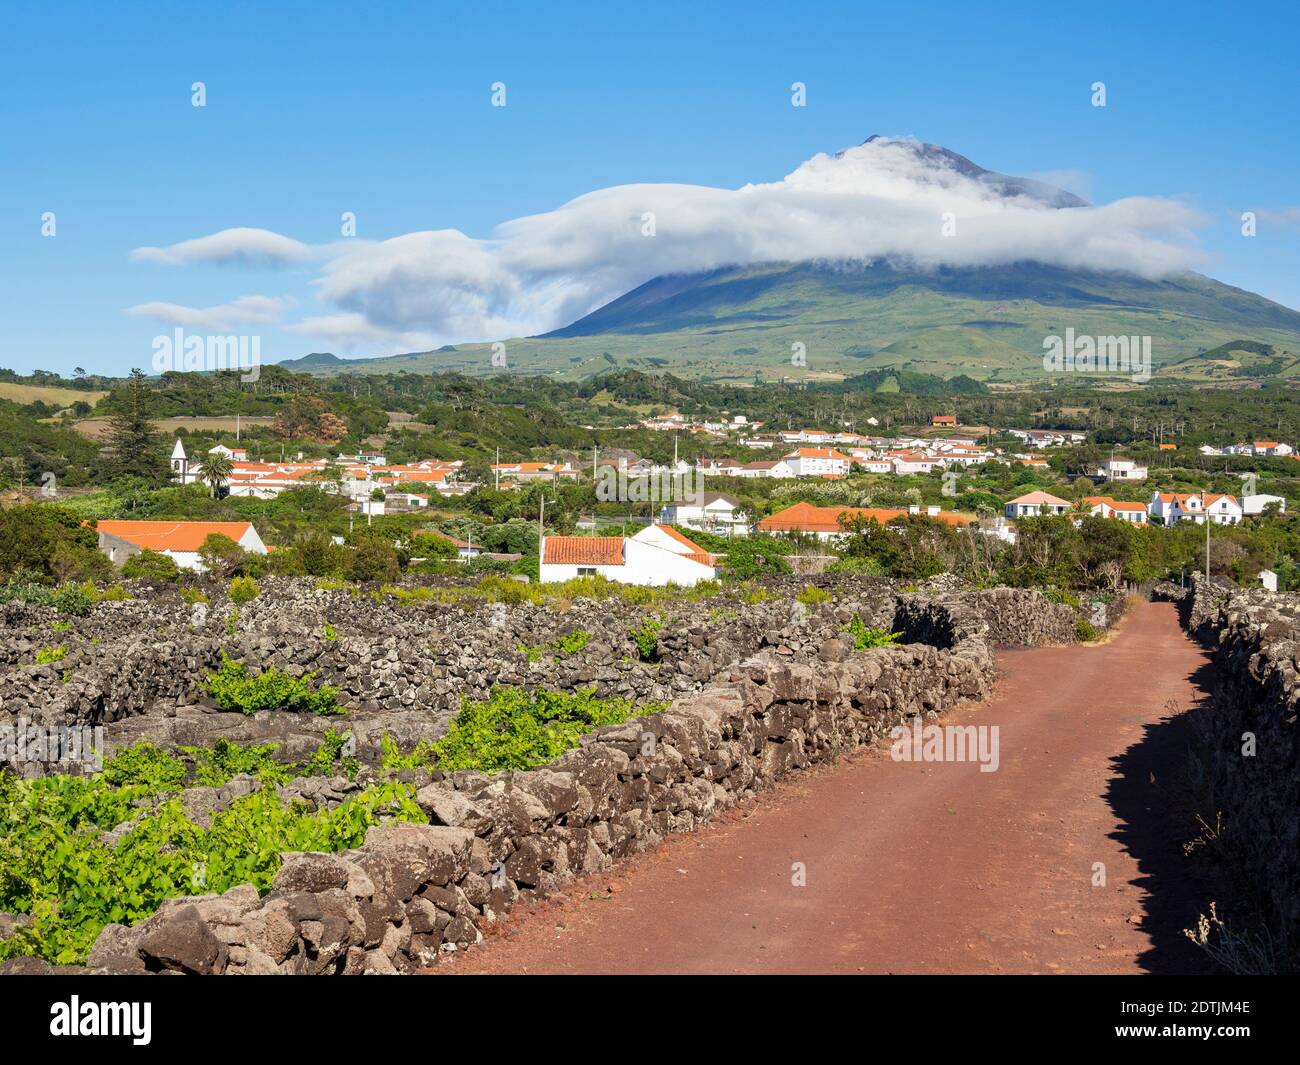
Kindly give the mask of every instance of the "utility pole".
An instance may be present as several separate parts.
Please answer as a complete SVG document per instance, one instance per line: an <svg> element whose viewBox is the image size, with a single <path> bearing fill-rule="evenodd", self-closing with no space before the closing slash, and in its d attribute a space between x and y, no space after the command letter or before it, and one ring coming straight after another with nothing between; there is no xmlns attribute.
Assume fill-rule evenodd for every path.
<svg viewBox="0 0 1300 1065"><path fill-rule="evenodd" d="M1204 506L1202 507L1205 520L1206 530L1206 582L1208 590L1210 580L1210 526L1211 522L1209 514L1205 512Z"/></svg>
<svg viewBox="0 0 1300 1065"><path fill-rule="evenodd" d="M544 555L544 518L545 498L543 492L540 497L538 535L539 553L539 568ZM539 569L539 581L540 579L540 567Z"/></svg>
<svg viewBox="0 0 1300 1065"><path fill-rule="evenodd" d="M500 448L499 445L496 449L496 461L494 465L495 485L495 489L499 491L500 471Z"/></svg>

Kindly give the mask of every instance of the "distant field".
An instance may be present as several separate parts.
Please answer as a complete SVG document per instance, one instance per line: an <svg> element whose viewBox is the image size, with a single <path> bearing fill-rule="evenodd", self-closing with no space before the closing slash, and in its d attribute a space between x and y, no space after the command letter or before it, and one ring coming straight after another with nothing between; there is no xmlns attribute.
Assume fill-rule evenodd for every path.
<svg viewBox="0 0 1300 1065"><path fill-rule="evenodd" d="M101 391L85 391L63 387L30 385L6 382L0 382L0 399L6 399L23 405L40 401L54 406L67 407L79 401L83 401L93 406L108 393Z"/></svg>
<svg viewBox="0 0 1300 1065"><path fill-rule="evenodd" d="M201 416L159 419L155 424L158 430L165 434L175 433L178 429L183 428L190 432L234 432L236 428L236 418L232 416ZM103 438L108 432L109 418L91 418L77 421L73 427L84 436L97 440ZM238 423L245 429L261 426L269 426L275 421L271 416L243 416Z"/></svg>

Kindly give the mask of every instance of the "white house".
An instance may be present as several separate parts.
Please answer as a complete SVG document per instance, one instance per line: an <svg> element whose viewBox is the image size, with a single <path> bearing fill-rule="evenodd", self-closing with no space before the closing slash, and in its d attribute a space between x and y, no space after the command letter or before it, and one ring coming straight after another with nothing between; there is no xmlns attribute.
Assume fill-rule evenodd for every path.
<svg viewBox="0 0 1300 1065"><path fill-rule="evenodd" d="M267 548L250 522L224 522L101 520L97 522L98 546L114 564L120 564L145 549L156 551L170 556L179 568L203 572L206 568L199 559L198 551L209 535L223 535L251 553L268 554Z"/></svg>
<svg viewBox="0 0 1300 1065"><path fill-rule="evenodd" d="M850 457L833 448L802 447L784 456L783 460L790 468L796 477L835 475L842 475L848 472L852 462Z"/></svg>
<svg viewBox="0 0 1300 1065"><path fill-rule="evenodd" d="M1018 497L1006 503L1004 509L1006 517L1017 518L1062 515L1067 513L1072 507L1072 503L1043 491L1034 491Z"/></svg>
<svg viewBox="0 0 1300 1065"><path fill-rule="evenodd" d="M1251 446L1252 455L1268 457L1270 456L1283 457L1293 454L1293 449L1289 444L1267 441L1254 441Z"/></svg>
<svg viewBox="0 0 1300 1065"><path fill-rule="evenodd" d="M765 477L780 478L789 478L794 477L795 473L787 461L783 459L774 461L760 461L746 464L732 471L735 476L749 478Z"/></svg>
<svg viewBox="0 0 1300 1065"><path fill-rule="evenodd" d="M1243 509L1235 496L1222 494L1208 493L1204 495L1204 512L1208 519L1217 524L1237 524L1241 522L1243 517Z"/></svg>
<svg viewBox="0 0 1300 1065"><path fill-rule="evenodd" d="M747 535L749 528L749 517L735 497L719 492L703 492L697 500L680 501L667 504L661 510L660 523L680 525L696 530L714 532L728 536Z"/></svg>
<svg viewBox="0 0 1300 1065"><path fill-rule="evenodd" d="M1154 492L1148 505L1148 513L1150 518L1159 520L1168 526L1183 520L1190 520L1200 523L1204 521L1203 504L1201 497L1193 493L1166 493Z"/></svg>
<svg viewBox="0 0 1300 1065"><path fill-rule="evenodd" d="M1279 513L1286 513L1286 502L1283 497L1269 494L1257 494L1242 497L1243 516L1261 516L1270 505L1277 504Z"/></svg>
<svg viewBox="0 0 1300 1065"><path fill-rule="evenodd" d="M1145 481L1148 476L1148 469L1129 459L1111 459L1099 465L1093 475L1097 479L1105 481L1115 481L1136 482Z"/></svg>
<svg viewBox="0 0 1300 1065"><path fill-rule="evenodd" d="M889 452L885 457L889 460L893 472L898 475L921 474L928 474L937 466L943 465L942 460L919 451Z"/></svg>
<svg viewBox="0 0 1300 1065"><path fill-rule="evenodd" d="M1121 502L1107 496L1092 496L1083 498L1083 502L1087 507L1090 515L1126 521L1136 524L1147 524L1148 520L1147 505L1139 502Z"/></svg>
<svg viewBox="0 0 1300 1065"><path fill-rule="evenodd" d="M1161 519L1165 525L1173 525L1180 521L1192 521L1199 525L1207 519L1216 524L1238 524L1243 518L1243 509L1235 496L1215 493L1196 494L1164 493L1154 493L1147 509L1151 517Z"/></svg>
<svg viewBox="0 0 1300 1065"><path fill-rule="evenodd" d="M696 544L667 526L651 524L631 538L612 536L551 536L543 539L539 570L541 583L555 583L586 576L602 576L614 582L645 586L692 586L701 581L715 579L716 571L711 556Z"/></svg>

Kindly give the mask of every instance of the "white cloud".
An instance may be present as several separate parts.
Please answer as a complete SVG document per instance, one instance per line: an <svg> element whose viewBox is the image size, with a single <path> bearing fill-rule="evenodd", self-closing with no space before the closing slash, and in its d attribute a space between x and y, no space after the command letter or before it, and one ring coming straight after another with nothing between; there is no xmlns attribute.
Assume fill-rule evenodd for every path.
<svg viewBox="0 0 1300 1065"><path fill-rule="evenodd" d="M271 265L278 266L308 261L320 253L311 246L265 229L255 228L230 228L207 236L171 245L165 248L149 247L136 248L131 253L132 260L174 265L187 265L207 263L237 263L245 265Z"/></svg>
<svg viewBox="0 0 1300 1065"><path fill-rule="evenodd" d="M153 302L136 305L126 309L124 313L134 317L148 318L185 328L214 331L228 330L239 324L271 324L278 321L289 303L287 299L257 295L248 295L227 303L204 308L195 308L173 303Z"/></svg>
<svg viewBox="0 0 1300 1065"><path fill-rule="evenodd" d="M505 222L485 241L451 230L416 232L383 241L348 240L313 248L263 230L230 230L156 251L170 261L218 261L280 254L285 261L323 260L322 273L314 282L320 301L338 313L308 319L291 328L303 334L366 345L421 338L423 346L533 334L560 327L655 276L774 261L898 261L923 267L976 266L1032 260L1074 268L1125 271L1153 278L1190 269L1204 260L1193 244L1192 228L1201 218L1182 203L1170 199L1132 198L1097 207L1055 209L1024 195L1005 195L908 141L876 140L833 156L818 154L779 181L729 189L667 184L628 185L594 191L545 213ZM655 236L642 235L646 213L654 214ZM944 236L943 217L955 217L956 234Z"/></svg>
<svg viewBox="0 0 1300 1065"><path fill-rule="evenodd" d="M287 332L313 337L324 341L333 348L349 352L365 349L389 352L424 351L436 346L434 336L425 333L388 330L374 325L362 315L354 313L343 313L333 315L315 316L285 327Z"/></svg>

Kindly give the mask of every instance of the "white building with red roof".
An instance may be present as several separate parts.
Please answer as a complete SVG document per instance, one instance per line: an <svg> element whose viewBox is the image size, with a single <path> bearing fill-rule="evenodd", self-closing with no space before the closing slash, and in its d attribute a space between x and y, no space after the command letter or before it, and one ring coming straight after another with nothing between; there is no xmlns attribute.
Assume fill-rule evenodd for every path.
<svg viewBox="0 0 1300 1065"><path fill-rule="evenodd" d="M784 456L783 460L796 477L832 475L842 475L848 473L852 463L851 457L834 448L824 447L801 447Z"/></svg>
<svg viewBox="0 0 1300 1065"><path fill-rule="evenodd" d="M268 550L251 522L223 522L124 520L101 519L96 526L99 539L98 545L113 564L120 564L145 549L169 555L179 568L201 572L206 570L199 558L199 550L209 535L225 536L250 553L267 554Z"/></svg>
<svg viewBox="0 0 1300 1065"><path fill-rule="evenodd" d="M618 583L646 586L664 586L670 584L686 587L717 577L711 554L669 526L653 524L631 537L609 536L551 536L543 538L539 570L541 583L557 583L581 577L599 576Z"/></svg>
<svg viewBox="0 0 1300 1065"><path fill-rule="evenodd" d="M1027 493L1007 502L1004 509L1007 518L1016 518L1065 515L1073 508L1070 502L1040 490Z"/></svg>

